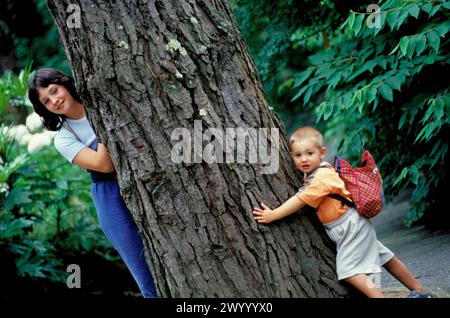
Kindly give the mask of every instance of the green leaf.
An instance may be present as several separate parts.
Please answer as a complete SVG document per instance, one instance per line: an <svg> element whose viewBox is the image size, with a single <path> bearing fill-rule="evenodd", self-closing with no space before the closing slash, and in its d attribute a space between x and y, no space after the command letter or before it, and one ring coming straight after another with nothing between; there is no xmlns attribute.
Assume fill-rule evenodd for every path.
<svg viewBox="0 0 450 318"><path fill-rule="evenodd" d="M347 109L351 106L352 102L352 94L351 92L348 92L343 96L342 101L343 106L344 104L345 109Z"/></svg>
<svg viewBox="0 0 450 318"><path fill-rule="evenodd" d="M432 64L436 61L436 57L434 56L427 56L424 62L424 64Z"/></svg>
<svg viewBox="0 0 450 318"><path fill-rule="evenodd" d="M334 89L337 85L341 78L342 73L341 72L337 72L333 74L328 81L328 89Z"/></svg>
<svg viewBox="0 0 450 318"><path fill-rule="evenodd" d="M393 90L395 89L399 91L401 90L401 87L402 79L398 74L397 76L389 78L385 81Z"/></svg>
<svg viewBox="0 0 450 318"><path fill-rule="evenodd" d="M32 193L28 191L24 191L23 189L19 188L13 188L6 199L6 201L4 204L3 208L7 210L11 210L14 206L21 206L32 202L31 198L29 197L33 194Z"/></svg>
<svg viewBox="0 0 450 318"><path fill-rule="evenodd" d="M436 104L436 100L434 99L432 99L432 101L425 114L421 121L421 122L425 122L428 121L433 114L435 109Z"/></svg>
<svg viewBox="0 0 450 318"><path fill-rule="evenodd" d="M412 165L410 171L411 178L411 182L417 186L418 184L419 177L419 173L418 169L416 165Z"/></svg>
<svg viewBox="0 0 450 318"><path fill-rule="evenodd" d="M377 90L377 88L373 86L374 87L368 88L366 92L367 102L370 103L376 98Z"/></svg>
<svg viewBox="0 0 450 318"><path fill-rule="evenodd" d="M294 96L291 100L291 102L295 101L296 100L307 90L310 85L304 85Z"/></svg>
<svg viewBox="0 0 450 318"><path fill-rule="evenodd" d="M396 185L402 180L405 178L409 171L409 168L408 167L404 167L401 172L400 174L396 179L393 185L395 186Z"/></svg>
<svg viewBox="0 0 450 318"><path fill-rule="evenodd" d="M407 36L403 37L402 37L399 44L400 46L401 51L403 54L403 56L406 55L407 51L407 49L409 42L409 37Z"/></svg>
<svg viewBox="0 0 450 318"><path fill-rule="evenodd" d="M440 5L436 5L431 12L429 16L431 17L437 13L441 7Z"/></svg>
<svg viewBox="0 0 450 318"><path fill-rule="evenodd" d="M416 43L415 47L417 55L419 55L425 50L426 46L426 37L424 34L420 34L416 36L416 40L415 43Z"/></svg>
<svg viewBox="0 0 450 318"><path fill-rule="evenodd" d="M449 28L450 22L446 21L445 23L441 24L435 28L435 30L440 36L441 37L445 37L445 35L449 30Z"/></svg>
<svg viewBox="0 0 450 318"><path fill-rule="evenodd" d="M390 55L391 55L396 52L399 48L400 47L400 43L399 42L389 54Z"/></svg>
<svg viewBox="0 0 450 318"><path fill-rule="evenodd" d="M408 11L409 14L417 19L420 11L420 8L416 5L414 5L410 7Z"/></svg>
<svg viewBox="0 0 450 318"><path fill-rule="evenodd" d="M399 29L404 22L408 15L408 10L404 8L402 8L401 11L401 13L398 19L397 20L397 30Z"/></svg>
<svg viewBox="0 0 450 318"><path fill-rule="evenodd" d="M442 160L441 156L444 157L448 149L448 145L441 146L440 141L438 141L435 145L432 152L430 157L434 158L434 159L430 166L430 170L434 167L437 162ZM439 150L439 151L436 155L435 153L438 148Z"/></svg>
<svg viewBox="0 0 450 318"><path fill-rule="evenodd" d="M325 62L327 61L331 61L333 58L334 51L328 50L326 51L318 51L318 52L314 54L309 56L308 58L312 65L316 66L320 66L321 65Z"/></svg>
<svg viewBox="0 0 450 318"><path fill-rule="evenodd" d="M362 100L362 91L359 89L358 89L355 94L353 98L353 100L357 100L359 102L363 101Z"/></svg>
<svg viewBox="0 0 450 318"><path fill-rule="evenodd" d="M310 86L306 92L304 97L303 100L304 104L306 105L310 100L311 94L312 96L314 87L312 86Z"/></svg>
<svg viewBox="0 0 450 318"><path fill-rule="evenodd" d="M362 113L363 111L363 107L364 109L365 103L362 101L360 101L358 105L358 109L359 113Z"/></svg>
<svg viewBox="0 0 450 318"><path fill-rule="evenodd" d="M437 127L437 123L433 121L431 121L422 129L416 138L414 142L415 143L418 141L422 141L424 138L427 142L428 141L435 131Z"/></svg>
<svg viewBox="0 0 450 318"><path fill-rule="evenodd" d="M379 86L379 91L383 98L391 102L393 102L393 94L392 90L388 85L384 84L380 87Z"/></svg>
<svg viewBox="0 0 450 318"><path fill-rule="evenodd" d="M399 124L398 129L400 130L403 126L405 123L407 118L407 114L403 114L399 122Z"/></svg>
<svg viewBox="0 0 450 318"><path fill-rule="evenodd" d="M11 223L7 224L6 229L2 229L1 237L4 239L9 239L15 236L23 235L23 229L29 227L33 225L33 221L25 219L26 218L20 218L13 220Z"/></svg>
<svg viewBox="0 0 450 318"><path fill-rule="evenodd" d="M334 103L330 102L327 102L325 106L324 119L325 120L327 120L333 113L334 107Z"/></svg>
<svg viewBox="0 0 450 318"><path fill-rule="evenodd" d="M295 75L295 82L293 86L293 88L299 87L312 73L314 70L314 68L310 67L304 71Z"/></svg>
<svg viewBox="0 0 450 318"><path fill-rule="evenodd" d="M277 91L278 96L279 96L283 95L286 91L292 89L292 87L294 82L294 78L289 78L289 79L285 81L278 86Z"/></svg>
<svg viewBox="0 0 450 318"><path fill-rule="evenodd" d="M445 107L444 105L444 113L446 117L450 117L450 95L447 95L443 97Z"/></svg>
<svg viewBox="0 0 450 318"><path fill-rule="evenodd" d="M318 67L320 68L316 71L316 75L315 77L319 79L322 78L328 79L332 74L336 72L336 70L332 68L331 68L330 64L326 64L322 67Z"/></svg>
<svg viewBox="0 0 450 318"><path fill-rule="evenodd" d="M438 121L440 122L443 117L445 113L444 108L445 107L444 98L440 98L436 100L436 104L434 108L434 120Z"/></svg>
<svg viewBox="0 0 450 318"><path fill-rule="evenodd" d="M431 3L427 3L421 7L423 11L427 12L430 17L431 11L432 13L433 5Z"/></svg>
<svg viewBox="0 0 450 318"><path fill-rule="evenodd" d="M409 124L412 124L416 115L417 115L418 111L418 109L417 108L413 108L413 109L409 111Z"/></svg>
<svg viewBox="0 0 450 318"><path fill-rule="evenodd" d="M365 14L358 14L358 15L355 20L354 29L355 37L358 34L362 27L363 22L365 17Z"/></svg>
<svg viewBox="0 0 450 318"><path fill-rule="evenodd" d="M436 151L441 148L441 142L439 139L434 146L432 150L430 155L431 157L435 157L436 155Z"/></svg>
<svg viewBox="0 0 450 318"><path fill-rule="evenodd" d="M341 30L343 30L346 25L347 25L349 21L349 17L344 21L345 22L341 24L338 29Z"/></svg>
<svg viewBox="0 0 450 318"><path fill-rule="evenodd" d="M379 27L372 28L374 29L374 36L377 36L379 32L383 29L386 24L386 22L387 12L383 11L381 11L380 15L379 13L380 25L381 27L377 28Z"/></svg>
<svg viewBox="0 0 450 318"><path fill-rule="evenodd" d="M434 49L437 54L439 50L440 40L439 34L435 31L433 30L426 33L427 35L428 41L430 46Z"/></svg>
<svg viewBox="0 0 450 318"><path fill-rule="evenodd" d="M409 41L407 49L407 55L409 59L412 59L413 54L414 54L417 38L416 36L411 36L410 38L409 36Z"/></svg>
<svg viewBox="0 0 450 318"><path fill-rule="evenodd" d="M349 17L348 20L348 25L349 29L353 29L353 25L355 21L356 14L353 12L352 12Z"/></svg>
<svg viewBox="0 0 450 318"><path fill-rule="evenodd" d="M391 31L394 29L395 25L397 22L397 20L401 12L401 9L396 9L396 10L388 12L387 11L387 16L386 20L391 29Z"/></svg>
<svg viewBox="0 0 450 318"><path fill-rule="evenodd" d="M347 77L346 83L347 82L353 81L352 80L366 71L367 71L367 63L364 63L361 68L354 72L353 72L352 77L351 75L348 79Z"/></svg>

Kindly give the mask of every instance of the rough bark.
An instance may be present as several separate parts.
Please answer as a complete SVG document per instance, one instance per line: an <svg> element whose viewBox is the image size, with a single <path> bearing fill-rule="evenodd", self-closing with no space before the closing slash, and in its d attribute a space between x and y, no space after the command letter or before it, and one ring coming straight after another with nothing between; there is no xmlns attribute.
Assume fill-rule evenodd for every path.
<svg viewBox="0 0 450 318"><path fill-rule="evenodd" d="M81 28L68 28L66 24L68 1L49 0L47 4L58 27L60 36L73 70L77 86L97 135L108 147L119 175L119 182L123 196L141 231L149 266L156 280L161 297L331 297L345 294L346 290L337 283L334 271L334 253L320 226L308 217L296 215L267 226L256 224L251 215L251 208L263 200L274 208L295 193L300 183L295 169L290 160L285 132L274 113L267 105L255 66L235 22L230 8L224 0L82 1L69 1L81 8ZM209 163L176 164L171 159L173 129L183 127L194 132L194 120L202 120L203 130L214 127L223 131L227 128L280 128L280 162L278 171L273 174L261 174L263 165L248 163Z"/></svg>

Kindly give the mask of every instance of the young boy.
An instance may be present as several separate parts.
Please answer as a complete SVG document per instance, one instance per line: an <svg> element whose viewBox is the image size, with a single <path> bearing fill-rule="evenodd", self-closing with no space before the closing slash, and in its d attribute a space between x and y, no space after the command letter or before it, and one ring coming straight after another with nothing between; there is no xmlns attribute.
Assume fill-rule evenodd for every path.
<svg viewBox="0 0 450 318"><path fill-rule="evenodd" d="M371 276L379 276L382 265L404 285L411 290L409 297L422 298L429 297L422 286L414 277L405 265L387 248L377 240L375 231L370 221L362 216L353 208L347 206L335 199L327 196L331 194L337 194L351 201L351 197L343 181L329 163L323 161L326 154L322 134L313 127L303 127L294 132L290 139L290 145L291 155L297 169L304 174L304 184L296 194L276 209L271 209L263 203L261 203L262 208L254 208L253 215L257 222L267 224L285 217L297 211L306 205L316 208L318 217L325 227L327 233L337 246L336 267L339 280L344 280L358 289L369 297L383 297L383 293L373 282Z"/></svg>

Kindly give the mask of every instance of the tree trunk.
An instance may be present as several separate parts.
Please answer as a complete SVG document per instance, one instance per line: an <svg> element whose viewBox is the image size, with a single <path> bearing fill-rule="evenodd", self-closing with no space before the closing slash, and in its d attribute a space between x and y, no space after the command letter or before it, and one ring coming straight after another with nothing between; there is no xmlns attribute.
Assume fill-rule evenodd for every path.
<svg viewBox="0 0 450 318"><path fill-rule="evenodd" d="M75 11L67 12L69 1L48 0L47 4L53 16L73 70L78 89L99 139L107 145L119 175L119 182L124 199L141 231L149 266L156 280L159 293L161 297L336 297L348 292L336 281L334 252L320 225L310 217L296 215L267 226L257 224L251 215L252 208L262 201L274 208L296 192L300 182L289 156L286 134L274 113L267 105L255 66L225 0L73 1L69 2L79 7L79 27L74 27ZM273 169L259 157L256 164L251 159L255 149L250 146L244 163L238 162L245 152L241 143L232 148L223 141L215 150L217 163L209 163L206 149L214 143L207 136L200 147L197 138L208 128L216 128L232 142L235 138L227 133L238 127L261 132L260 128L280 129L279 149L273 148L273 162L279 158L279 169ZM182 141L193 149L184 148L184 162L178 164L174 152ZM271 135L267 148L277 145L276 135ZM191 144L176 132L191 134ZM215 134L216 142L222 142L220 134ZM254 139L260 148L262 138Z"/></svg>

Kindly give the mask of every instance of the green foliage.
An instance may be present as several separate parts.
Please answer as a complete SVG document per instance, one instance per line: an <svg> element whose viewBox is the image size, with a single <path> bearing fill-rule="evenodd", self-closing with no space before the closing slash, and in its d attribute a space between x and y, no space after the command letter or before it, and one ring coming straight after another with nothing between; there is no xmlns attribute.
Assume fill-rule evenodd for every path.
<svg viewBox="0 0 450 318"><path fill-rule="evenodd" d="M14 42L16 49L16 54L19 68L24 68L32 62L37 67L53 67L69 73L71 70L64 51L59 39L57 30L46 6L45 1L39 0L33 0L36 12L40 17L42 23L38 36L27 37L18 35L14 35Z"/></svg>
<svg viewBox="0 0 450 318"><path fill-rule="evenodd" d="M289 85L283 84L293 76L293 72L299 67L304 67L307 61L302 54L298 54L299 50L304 51L304 44L307 44L307 50L315 51L324 45L324 40L321 32L324 28L320 21L326 19L328 25L337 25L339 18L333 11L334 3L328 0L319 1L313 0L304 1L292 0L270 1L240 0L233 0L232 5L239 25L257 65L269 103L276 109L278 114L285 120L292 120L292 113L299 113L287 103L286 90ZM299 22L302 28L297 27Z"/></svg>
<svg viewBox="0 0 450 318"><path fill-rule="evenodd" d="M0 233L1 244L6 244L8 249L17 255L16 263L19 275L28 275L38 278L45 278L57 281L65 281L67 275L63 266L63 260L57 251L64 251L65 255L85 254L91 252L99 253L109 260L114 260L111 253L110 246L97 224L96 214L90 197L89 188L90 181L86 173L80 173L80 169L67 163L52 147L47 147L37 153L33 154L32 158L17 171L12 180L11 191L1 202Z"/></svg>
<svg viewBox="0 0 450 318"><path fill-rule="evenodd" d="M298 42L299 35L307 34L310 27L301 25L301 21L297 22L299 27L291 36L291 47L306 58L307 62L278 86L278 92L289 97L289 103L299 111L313 114L320 128L324 128L327 140L338 143L338 151L354 159L358 158L363 149L369 149L376 158L384 178L385 191L390 198L406 187L413 187L412 201L413 205L408 217L409 224L419 220L426 212L439 211L444 199L440 189L446 186L448 177L449 95L449 28L449 1L411 1L389 0L380 2L380 27L373 27L377 14L366 12L366 7L354 8L341 14L342 25L338 28L329 27L329 20L325 19L315 28L329 36L329 45L309 51L307 42ZM295 25L296 21L291 20L286 16L286 25ZM316 32L315 38L320 40L320 34Z"/></svg>
<svg viewBox="0 0 450 318"><path fill-rule="evenodd" d="M51 146L35 154L29 164L20 170L15 185L16 193L8 198L7 207L20 206L20 210L23 214L33 216L45 222L33 224L33 237L37 238L58 241L58 246L70 250L78 250L91 251L93 247L106 244L100 238L104 238L97 224L95 211L90 194L90 179L87 174L79 168L70 164ZM20 198L27 198L31 199L20 202Z"/></svg>
<svg viewBox="0 0 450 318"><path fill-rule="evenodd" d="M5 121L5 117L4 117L6 109L10 106L14 107L26 105L27 103L27 97L28 81L30 77L31 71L31 64L24 69L16 76L8 72L3 75L0 79L0 121L3 122Z"/></svg>
<svg viewBox="0 0 450 318"><path fill-rule="evenodd" d="M2 45L0 48L0 55L3 57L0 69L1 74L6 68L15 73L33 63L35 67L56 67L66 72L70 72L70 68L62 46L59 39L57 30L48 11L45 1L41 0L24 0L20 1L10 0L2 0L0 3L0 41Z"/></svg>

